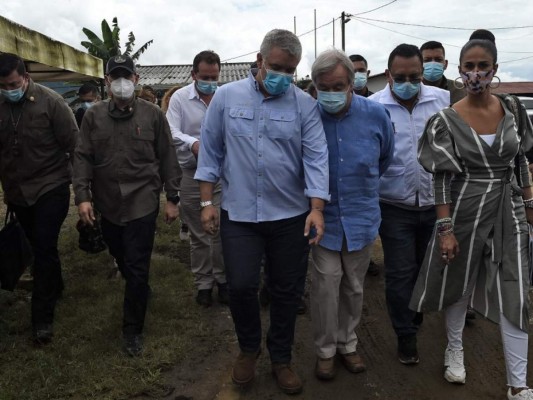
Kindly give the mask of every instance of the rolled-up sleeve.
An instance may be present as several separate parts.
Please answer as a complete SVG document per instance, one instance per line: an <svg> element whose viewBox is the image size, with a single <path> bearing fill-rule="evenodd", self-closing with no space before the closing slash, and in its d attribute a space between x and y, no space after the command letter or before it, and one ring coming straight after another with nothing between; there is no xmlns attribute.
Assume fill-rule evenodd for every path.
<svg viewBox="0 0 533 400"><path fill-rule="evenodd" d="M309 198L319 198L328 201L330 200L329 187L329 172L327 143L318 107L315 102L308 110L302 110L302 146L304 173L306 186L304 194Z"/></svg>

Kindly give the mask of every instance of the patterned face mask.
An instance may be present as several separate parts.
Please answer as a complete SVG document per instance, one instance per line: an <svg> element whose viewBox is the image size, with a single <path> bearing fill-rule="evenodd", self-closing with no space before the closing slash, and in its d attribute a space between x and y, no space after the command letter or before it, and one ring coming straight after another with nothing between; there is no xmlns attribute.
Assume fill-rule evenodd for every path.
<svg viewBox="0 0 533 400"><path fill-rule="evenodd" d="M484 92L489 86L492 81L495 71L491 70L489 71L476 71L460 72L461 77L465 87L468 92L472 94L480 94Z"/></svg>

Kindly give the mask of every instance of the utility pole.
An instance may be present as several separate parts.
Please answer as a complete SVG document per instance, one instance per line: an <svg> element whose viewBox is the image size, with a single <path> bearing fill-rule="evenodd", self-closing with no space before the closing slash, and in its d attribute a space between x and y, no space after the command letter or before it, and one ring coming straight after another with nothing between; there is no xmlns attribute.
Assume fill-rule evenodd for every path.
<svg viewBox="0 0 533 400"><path fill-rule="evenodd" d="M341 14L341 36L342 46L342 50L345 51L345 24L349 22L351 19L349 18L353 16L352 15L344 12L344 10Z"/></svg>

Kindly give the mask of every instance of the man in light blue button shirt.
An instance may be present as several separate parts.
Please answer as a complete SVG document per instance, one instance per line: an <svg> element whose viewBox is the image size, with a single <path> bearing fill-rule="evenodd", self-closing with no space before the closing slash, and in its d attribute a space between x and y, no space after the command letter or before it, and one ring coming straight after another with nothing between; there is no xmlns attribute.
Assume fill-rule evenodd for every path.
<svg viewBox="0 0 533 400"><path fill-rule="evenodd" d="M316 101L292 84L292 77L301 58L301 43L292 32L276 29L266 34L257 57L258 71L255 77L251 74L245 79L222 86L215 94L207 111L202 128L198 166L195 178L200 181L202 222L206 231L216 233L219 225L219 214L211 203L214 184L220 179L222 184L220 227L230 300L230 306L241 351L233 367L232 379L235 384L246 385L254 379L255 363L261 347L261 330L260 311L257 293L259 288L261 260L265 254L271 263L267 273L271 297L270 324L267 340L274 375L280 388L287 393L299 393L302 389L302 382L290 366L292 346L297 307L304 288L306 268L300 260L309 243L316 244L321 240L324 230L323 210L325 202L329 200L327 144Z"/></svg>

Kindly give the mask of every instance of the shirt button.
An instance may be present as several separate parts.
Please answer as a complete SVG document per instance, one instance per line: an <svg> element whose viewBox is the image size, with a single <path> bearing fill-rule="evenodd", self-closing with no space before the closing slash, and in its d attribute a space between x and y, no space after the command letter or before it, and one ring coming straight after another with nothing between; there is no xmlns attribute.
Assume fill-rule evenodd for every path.
<svg viewBox="0 0 533 400"><path fill-rule="evenodd" d="M258 156L261 157L262 157L262 154L260 152Z"/></svg>
<svg viewBox="0 0 533 400"><path fill-rule="evenodd" d="M240 113L240 116L243 116L243 113Z"/></svg>
<svg viewBox="0 0 533 400"><path fill-rule="evenodd" d="M339 178L339 182L342 182L342 178Z"/></svg>
<svg viewBox="0 0 533 400"><path fill-rule="evenodd" d="M261 197L261 194L258 194L257 197Z"/></svg>
<svg viewBox="0 0 533 400"><path fill-rule="evenodd" d="M343 162L343 159L341 157L340 161Z"/></svg>
<svg viewBox="0 0 533 400"><path fill-rule="evenodd" d="M342 142L342 138L339 138L339 142Z"/></svg>
<svg viewBox="0 0 533 400"><path fill-rule="evenodd" d="M262 138L262 135L259 135L259 138Z"/></svg>

